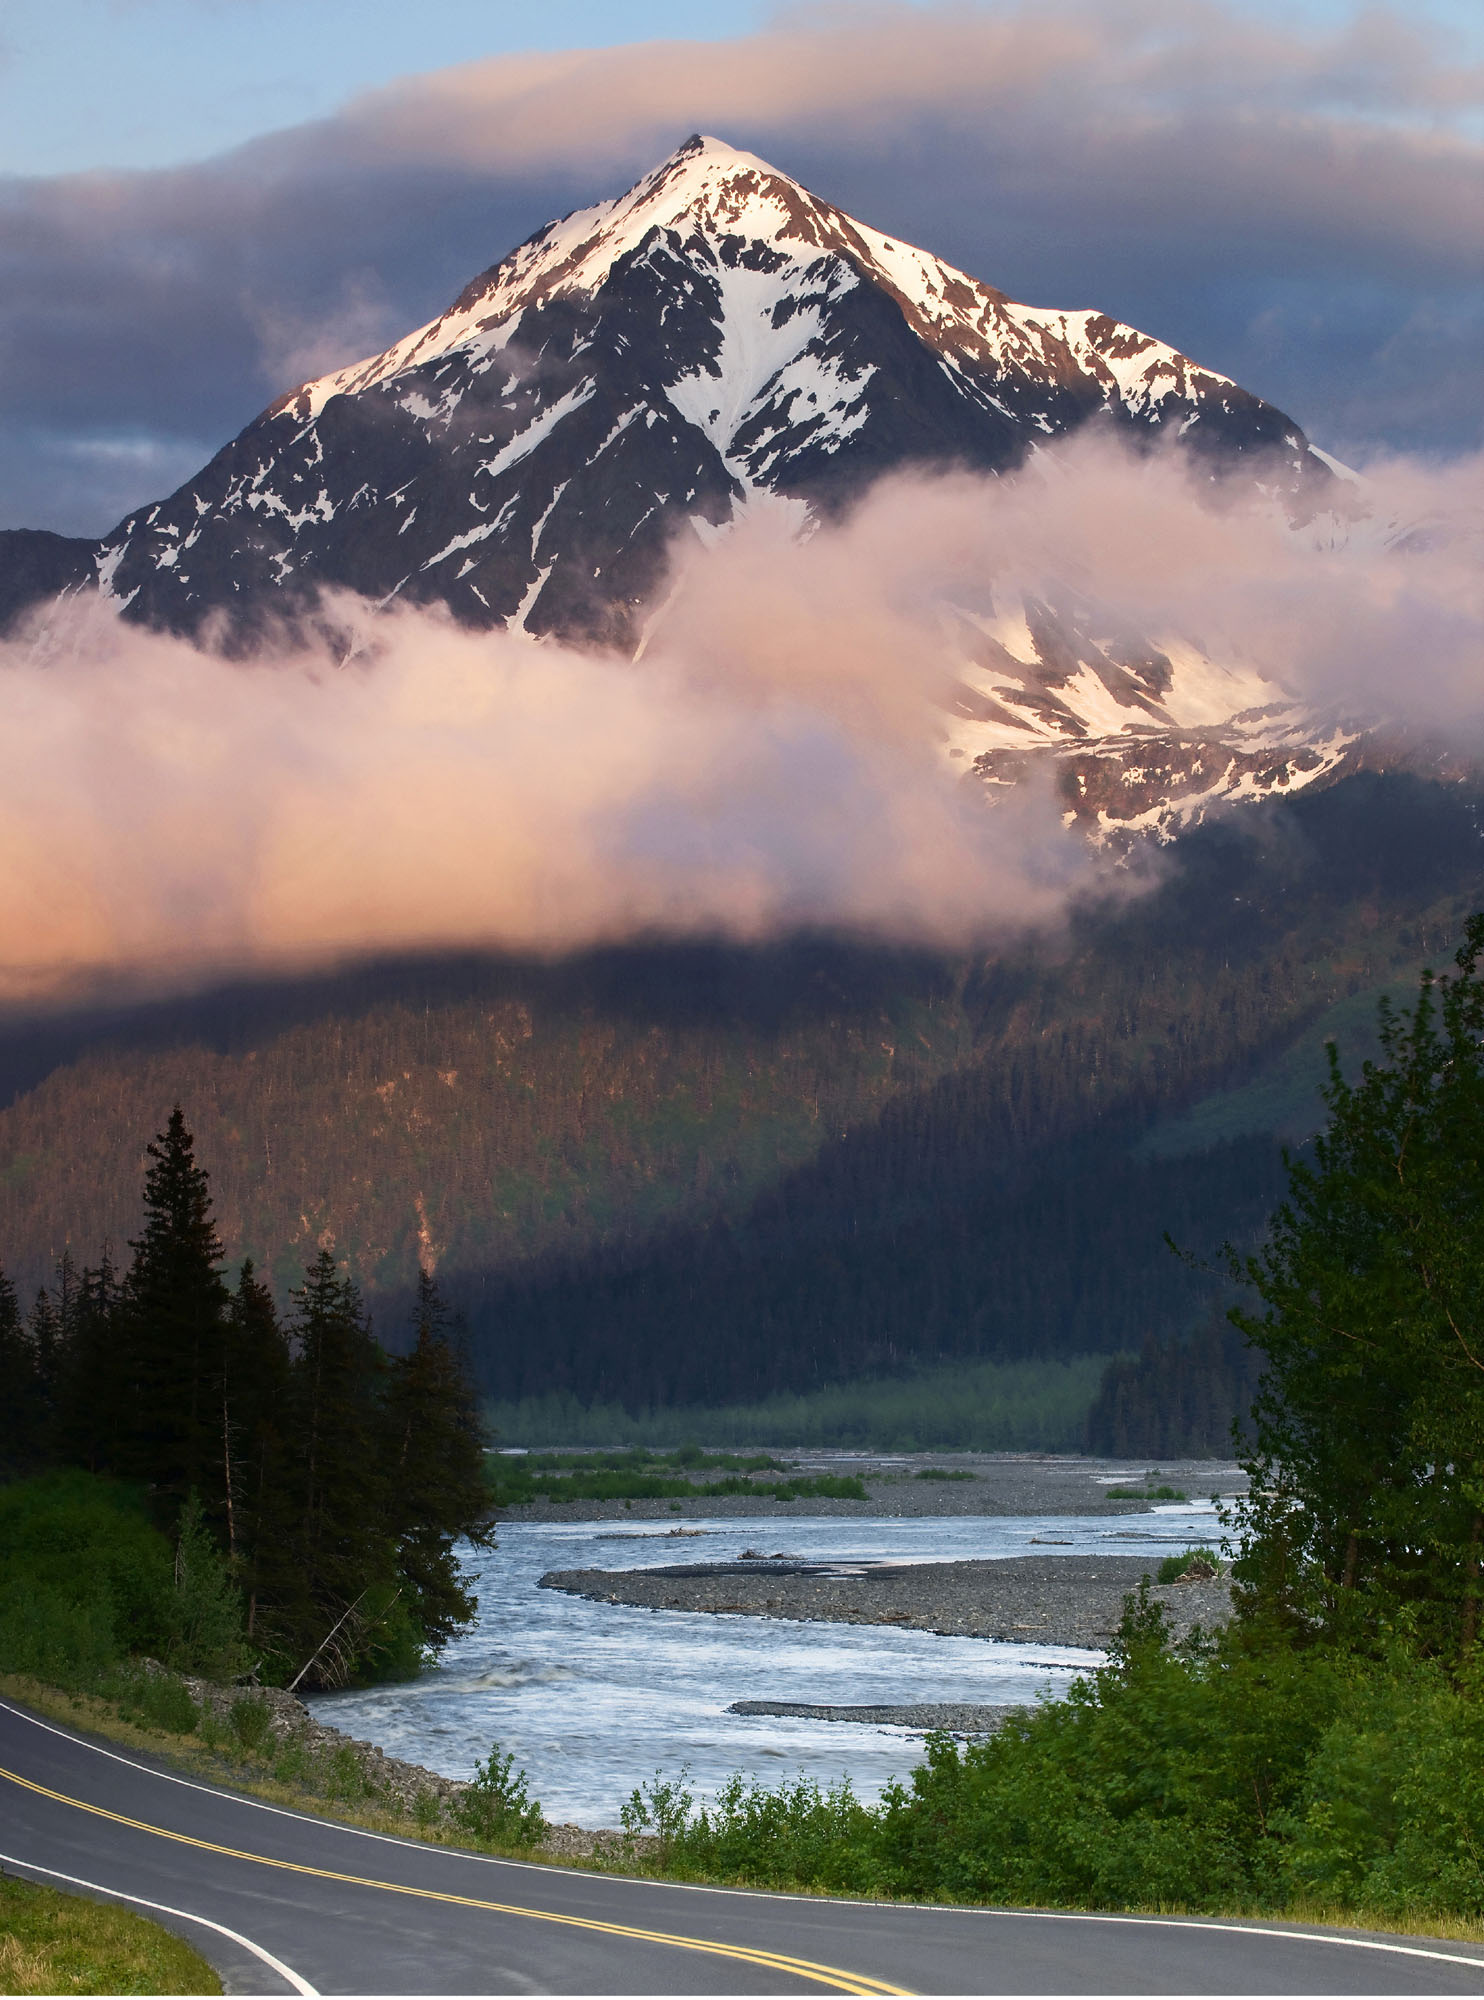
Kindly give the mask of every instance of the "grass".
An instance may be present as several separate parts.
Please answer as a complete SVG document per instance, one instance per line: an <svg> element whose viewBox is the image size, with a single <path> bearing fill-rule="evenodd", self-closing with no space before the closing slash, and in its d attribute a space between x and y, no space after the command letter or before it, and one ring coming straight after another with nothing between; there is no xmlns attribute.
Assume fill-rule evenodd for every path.
<svg viewBox="0 0 1484 2000"><path fill-rule="evenodd" d="M510 1507L541 1500L559 1503L612 1500L752 1497L784 1502L808 1499L868 1500L868 1491L858 1476L818 1475L767 1481L732 1475L713 1481L694 1480L680 1475L630 1470L582 1470L533 1474L526 1469L526 1461L496 1458L486 1460L492 1500L497 1507Z"/></svg>
<svg viewBox="0 0 1484 2000"><path fill-rule="evenodd" d="M540 1865L718 1885L747 1886L746 1876L718 1874L659 1860L651 1852L617 1843L597 1856L555 1857L530 1848L481 1840L465 1828L387 1811L355 1786L335 1791L325 1777L307 1764L296 1777L249 1755L225 1756L197 1740L124 1718L114 1704L12 1675L0 1677L0 1692L73 1729L103 1737L210 1782L366 1830L424 1842L514 1857ZM1484 1945L1484 1922L1439 1916L1410 1920L1391 1913L1300 1902L1280 1911L1236 1903L1201 1915L1236 1921L1313 1925ZM85 1992L150 1993L217 1993L222 1989L202 1960L183 1984L129 1984L121 1970L111 1967L103 1984L63 1984L58 1967L48 1966L49 1985L20 1984L11 1979L9 1961L0 1958L0 1993ZM1127 1907L1130 1914L1190 1915L1183 1906L1152 1902ZM196 1955L164 1931L157 1936L192 1962ZM157 1932L152 1923L105 1908L104 1912L138 1924L144 1933ZM794 1884L800 1893L821 1893L808 1882ZM10 1926L0 1921L0 1951ZM15 1885L0 1877L0 1893ZM82 1909L99 1912L99 1906L82 1903ZM946 1905L963 1900L944 1896Z"/></svg>
<svg viewBox="0 0 1484 2000"><path fill-rule="evenodd" d="M519 1471L564 1473L612 1471L635 1472L716 1472L735 1473L765 1471L787 1472L794 1469L791 1464L763 1451L746 1455L706 1451L698 1444L693 1443L676 1451L660 1452L637 1446L622 1451L566 1452L528 1452L520 1461Z"/></svg>
<svg viewBox="0 0 1484 2000"><path fill-rule="evenodd" d="M182 1940L135 1912L7 1877L0 1877L0 1994L220 1994L223 1988L211 1966Z"/></svg>
<svg viewBox="0 0 1484 2000"><path fill-rule="evenodd" d="M753 1446L763 1439L776 1448L834 1448L903 1451L930 1450L1030 1451L1075 1449L1110 1355L1079 1355L1060 1360L1005 1362L976 1361L935 1367L913 1375L849 1383L744 1404L631 1412L616 1404L584 1404L568 1394L485 1404L485 1420L500 1443L536 1448L554 1445L605 1447L637 1446L659 1451L694 1445L728 1449Z"/></svg>
<svg viewBox="0 0 1484 2000"><path fill-rule="evenodd" d="M979 1476L965 1469L949 1469L930 1467L917 1470L913 1476L916 1480L936 1482L963 1481L973 1481Z"/></svg>
<svg viewBox="0 0 1484 2000"><path fill-rule="evenodd" d="M1157 1487L1148 1489L1115 1486L1105 1489L1105 1497L1109 1499L1157 1502L1188 1502L1189 1494L1166 1484Z"/></svg>

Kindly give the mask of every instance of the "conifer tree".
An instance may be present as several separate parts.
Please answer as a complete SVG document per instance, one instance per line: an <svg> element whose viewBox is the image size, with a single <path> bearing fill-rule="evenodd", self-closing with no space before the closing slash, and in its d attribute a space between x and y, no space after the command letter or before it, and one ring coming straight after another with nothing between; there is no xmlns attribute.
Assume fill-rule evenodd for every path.
<svg viewBox="0 0 1484 2000"><path fill-rule="evenodd" d="M483 1441L473 1390L464 1361L450 1338L447 1312L433 1276L420 1268L412 1349L391 1363L391 1385L387 1405L387 1464L399 1569L424 1641L438 1646L472 1618L476 1604L462 1580L454 1546L459 1537L486 1543L489 1499L484 1473Z"/></svg>
<svg viewBox="0 0 1484 2000"><path fill-rule="evenodd" d="M349 1671L375 1649L374 1620L385 1616L396 1593L395 1541L388 1524L387 1483L379 1451L382 1429L380 1410L385 1360L373 1338L355 1285L340 1275L327 1249L307 1269L304 1284L293 1293L295 1354L290 1395L295 1461L293 1486L298 1523L294 1574L278 1578L274 1589L282 1628L293 1647L321 1644L339 1619L347 1621L334 1652L334 1677Z"/></svg>
<svg viewBox="0 0 1484 2000"><path fill-rule="evenodd" d="M116 1462L121 1413L125 1405L126 1384L119 1350L121 1285L108 1243L104 1244L97 1267L84 1267L67 1292L66 1331L57 1373L56 1404L56 1456L63 1462L81 1465L98 1472Z"/></svg>
<svg viewBox="0 0 1484 2000"><path fill-rule="evenodd" d="M0 1466L13 1472L30 1470L39 1454L44 1409L41 1378L34 1340L23 1322L13 1284L0 1267Z"/></svg>
<svg viewBox="0 0 1484 2000"><path fill-rule="evenodd" d="M163 1131L147 1149L151 1162L144 1184L144 1233L130 1244L134 1255L125 1284L120 1343L125 1377L123 1418L115 1454L117 1471L148 1481L181 1501L193 1490L201 1494L215 1516L223 1502L219 1449L219 1368L227 1293L219 1271L223 1252L213 1224L208 1176L196 1163L192 1138L178 1104Z"/></svg>
<svg viewBox="0 0 1484 2000"><path fill-rule="evenodd" d="M35 1380L35 1407L33 1451L38 1458L50 1457L53 1438L54 1401L63 1352L63 1324L55 1299L43 1286L38 1291L29 1316L28 1331L34 1360Z"/></svg>
<svg viewBox="0 0 1484 2000"><path fill-rule="evenodd" d="M271 1594L265 1598L265 1587L282 1568L283 1552L293 1547L297 1525L293 1510L289 1424L290 1355L270 1291L258 1279L251 1259L244 1261L224 1324L224 1346L221 1376L225 1548L246 1597L248 1637L256 1638L261 1604L272 1622Z"/></svg>

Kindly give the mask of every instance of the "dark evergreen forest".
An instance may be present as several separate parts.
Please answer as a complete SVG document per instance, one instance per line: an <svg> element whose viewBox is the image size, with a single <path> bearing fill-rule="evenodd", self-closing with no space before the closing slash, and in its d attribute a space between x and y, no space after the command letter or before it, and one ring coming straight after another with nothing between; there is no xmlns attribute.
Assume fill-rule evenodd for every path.
<svg viewBox="0 0 1484 2000"><path fill-rule="evenodd" d="M212 1166L217 1225L230 1262L249 1257L280 1312L322 1244L357 1279L393 1347L414 1320L419 1267L431 1267L468 1328L470 1358L483 1392L511 1399L559 1390L636 1410L751 1399L953 1360L1104 1353L1231 1372L1192 1335L1223 1288L1209 1269L1223 1240L1252 1241L1283 1186L1278 1140L1261 1130L1155 1146L1192 1106L1243 1085L1334 1005L1449 952L1484 886L1478 799L1464 787L1367 772L1193 831L1153 861L1141 894L1076 912L1064 936L954 959L815 938L746 949L715 943L634 946L539 966L484 959L387 967L7 1030L0 1053L0 1242L25 1288L48 1282L57 1263L129 1234L143 1133L185 1101Z"/></svg>
<svg viewBox="0 0 1484 2000"><path fill-rule="evenodd" d="M203 1533L213 1539L228 1581L241 1596L250 1666L264 1678L333 1685L352 1677L406 1674L471 1618L474 1609L452 1549L461 1535L483 1536L488 1499L473 1388L435 1282L420 1276L405 1352L390 1358L375 1338L357 1287L322 1249L290 1292L286 1318L247 1259L229 1288L206 1177L179 1106L146 1152L142 1228L121 1268L106 1248L95 1265L79 1267L67 1253L25 1313L10 1279L0 1270L0 1476L74 1467L142 1489L155 1520L189 1550Z"/></svg>

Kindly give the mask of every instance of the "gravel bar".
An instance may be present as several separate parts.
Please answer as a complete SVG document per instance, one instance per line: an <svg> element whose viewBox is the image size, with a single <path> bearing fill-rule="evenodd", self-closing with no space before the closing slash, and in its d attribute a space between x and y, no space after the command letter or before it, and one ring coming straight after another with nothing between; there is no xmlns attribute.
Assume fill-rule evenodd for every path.
<svg viewBox="0 0 1484 2000"><path fill-rule="evenodd" d="M771 1561L680 1565L645 1569L552 1571L540 1578L541 1585L596 1601L657 1609L747 1615L793 1620L896 1625L937 1634L1103 1649L1117 1630L1125 1598L1155 1566L1146 1556L1032 1556L927 1564L840 1565ZM1210 1629L1230 1617L1230 1585L1219 1580L1155 1586L1151 1595L1165 1606L1175 1640L1184 1639L1195 1624Z"/></svg>
<svg viewBox="0 0 1484 2000"><path fill-rule="evenodd" d="M955 1703L925 1703L845 1706L745 1700L731 1704L727 1712L740 1715L782 1717L894 1726L921 1731L945 1731L958 1736L976 1736L992 1733L1010 1716L1024 1712L1023 1706Z"/></svg>

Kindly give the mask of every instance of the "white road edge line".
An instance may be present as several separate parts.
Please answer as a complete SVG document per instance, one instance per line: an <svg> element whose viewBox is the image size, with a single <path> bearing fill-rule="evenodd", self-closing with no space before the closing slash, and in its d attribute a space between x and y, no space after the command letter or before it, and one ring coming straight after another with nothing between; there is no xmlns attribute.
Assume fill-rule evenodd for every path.
<svg viewBox="0 0 1484 2000"><path fill-rule="evenodd" d="M320 2000L317 1990L265 1948L239 1933L213 1920L116 1889L87 1881L18 1857L0 1855L0 1863L41 1875L117 1900L124 1901L204 1927L225 1937L246 1949L284 1979L305 2000Z"/></svg>
<svg viewBox="0 0 1484 2000"><path fill-rule="evenodd" d="M1484 1958L1379 1940L1351 1937L1338 1932L1281 1930L1273 1926L1191 1918L1161 1918L1132 1913L1106 1913L883 1902L857 1898L812 1897L785 1892L736 1889L716 1885L655 1882L653 1878L632 1878L612 1874L604 1879L711 1895L874 1909L891 1908L982 1919L1025 1917L1050 1922L1129 1925L1204 1930L1372 1950L1484 1968ZM74 1744L147 1775L219 1798L318 1827L329 1826L360 1837L426 1854L439 1851L433 1844L379 1833L345 1822L299 1812L217 1787L188 1780L113 1752L0 1700L0 1710ZM551 1866L452 1849L445 1851L462 1859L549 1875L560 1870Z"/></svg>

